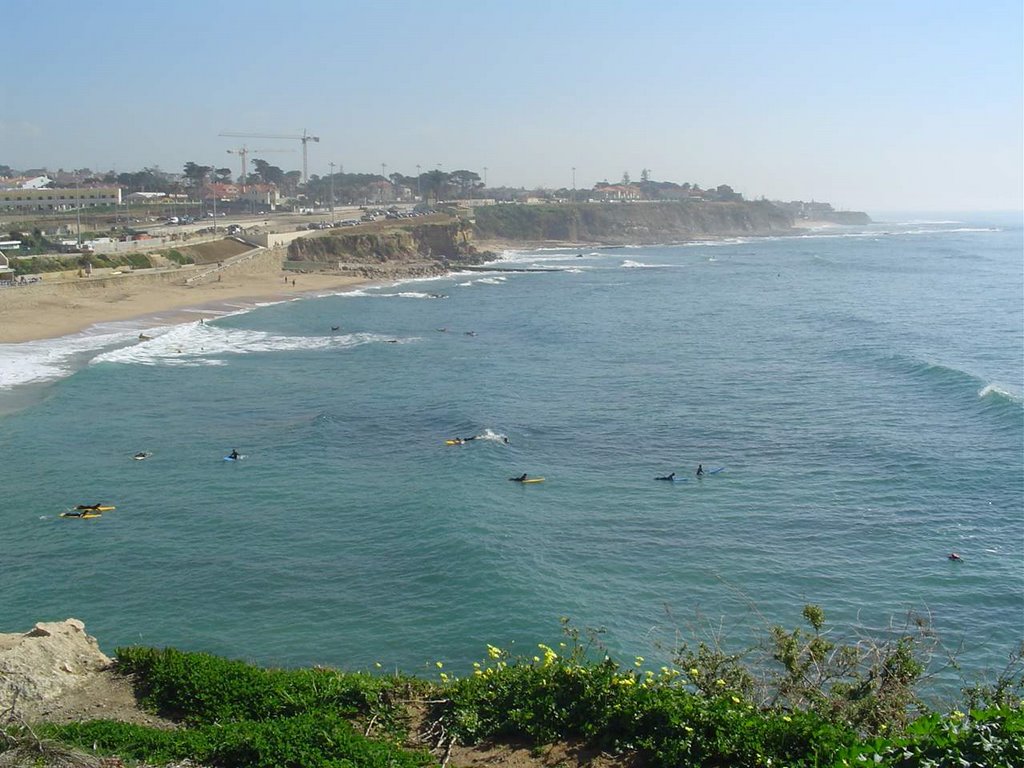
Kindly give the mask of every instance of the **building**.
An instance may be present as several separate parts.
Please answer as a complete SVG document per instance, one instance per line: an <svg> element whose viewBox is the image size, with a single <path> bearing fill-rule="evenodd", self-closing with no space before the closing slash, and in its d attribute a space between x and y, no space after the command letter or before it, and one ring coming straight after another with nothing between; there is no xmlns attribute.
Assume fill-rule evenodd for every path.
<svg viewBox="0 0 1024 768"><path fill-rule="evenodd" d="M64 211L102 206L115 206L122 203L121 189L117 187L91 187L68 189L18 189L0 190L0 211L12 213L31 213Z"/></svg>
<svg viewBox="0 0 1024 768"><path fill-rule="evenodd" d="M17 177L0 179L0 189L39 189L53 183L52 179L45 175L30 177Z"/></svg>

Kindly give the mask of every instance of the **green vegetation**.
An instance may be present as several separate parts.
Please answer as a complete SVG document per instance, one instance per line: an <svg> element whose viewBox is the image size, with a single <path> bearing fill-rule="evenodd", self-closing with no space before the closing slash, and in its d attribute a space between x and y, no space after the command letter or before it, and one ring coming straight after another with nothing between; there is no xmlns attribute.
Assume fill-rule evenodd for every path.
<svg viewBox="0 0 1024 768"><path fill-rule="evenodd" d="M183 254L179 251L175 249L172 249L164 254L166 258L180 265L191 264L195 264L195 258L190 255Z"/></svg>
<svg viewBox="0 0 1024 768"><path fill-rule="evenodd" d="M419 733L440 750L455 743L511 742L539 747L568 739L623 757L634 756L647 768L700 766L820 768L871 765L893 768L1024 765L1024 676L1021 672L1022 647L995 684L965 689L968 711L930 712L914 691L930 661L929 634L916 624L882 639L841 642L830 637L820 608L805 607L807 626L789 630L775 626L761 648L735 655L705 644L675 649L673 663L654 671L639 657L626 667L605 655L594 633L582 634L565 623L566 639L555 648L541 644L533 657L516 657L489 645L487 658L462 679L442 671L438 682L322 669L273 670L203 654L135 647L117 649L119 669L134 676L142 700L150 709L183 725L168 731L105 721L42 726L37 734L65 745L155 763L188 758L207 765L272 767L415 766L438 765L440 758L410 747L410 711L427 712ZM0 744L16 742L9 729L0 731Z"/></svg>
<svg viewBox="0 0 1024 768"><path fill-rule="evenodd" d="M136 253L116 255L112 254L78 254L60 257L10 257L10 265L14 270L15 276L40 274L54 272L74 271L85 267L88 262L95 268L113 268L126 267L144 269L152 266L147 255Z"/></svg>

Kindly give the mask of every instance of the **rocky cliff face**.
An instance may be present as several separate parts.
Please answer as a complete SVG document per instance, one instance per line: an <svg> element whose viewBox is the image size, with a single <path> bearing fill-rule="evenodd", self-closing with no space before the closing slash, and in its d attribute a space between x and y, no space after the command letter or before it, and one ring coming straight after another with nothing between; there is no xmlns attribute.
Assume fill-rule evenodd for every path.
<svg viewBox="0 0 1024 768"><path fill-rule="evenodd" d="M794 223L791 215L768 202L669 202L665 203L630 203L531 205L501 205L477 208L475 212L475 227L479 238L537 242L544 241L585 242L611 244L635 244L676 241L715 236L762 235L789 231Z"/></svg>
<svg viewBox="0 0 1024 768"><path fill-rule="evenodd" d="M332 232L324 236L301 238L293 241L288 248L288 260L302 262L337 263L353 262L366 265L383 264L394 262L435 262L441 265L450 261L474 263L477 253L472 243L472 229L464 222L456 221L451 223L418 225L364 233Z"/></svg>

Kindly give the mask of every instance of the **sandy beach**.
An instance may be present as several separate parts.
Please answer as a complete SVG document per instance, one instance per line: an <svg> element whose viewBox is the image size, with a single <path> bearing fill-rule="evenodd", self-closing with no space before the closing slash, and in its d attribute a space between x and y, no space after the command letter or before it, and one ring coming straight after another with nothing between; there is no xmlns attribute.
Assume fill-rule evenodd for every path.
<svg viewBox="0 0 1024 768"><path fill-rule="evenodd" d="M162 323L194 321L204 316L201 310L209 308L212 317L228 303L268 301L334 290L342 290L369 282L366 278L349 275L315 273L291 275L285 273L233 274L226 272L220 281L188 286L175 282L148 281L140 277L125 276L116 280L81 281L69 284L48 283L3 289L0 293L0 343L14 343L65 336L82 331L98 323L139 319L140 331L153 325L145 320L159 313ZM181 310L180 316L173 316L174 310Z"/></svg>

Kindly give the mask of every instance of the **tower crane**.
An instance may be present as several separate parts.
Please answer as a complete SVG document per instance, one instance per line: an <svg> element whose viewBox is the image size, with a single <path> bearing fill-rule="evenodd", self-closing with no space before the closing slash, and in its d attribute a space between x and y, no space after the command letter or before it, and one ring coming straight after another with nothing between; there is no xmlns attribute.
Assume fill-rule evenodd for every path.
<svg viewBox="0 0 1024 768"><path fill-rule="evenodd" d="M226 137L247 138L282 139L298 140L302 142L303 162L303 183L308 183L308 171L307 148L308 142L312 142L319 143L320 137L309 135L304 128L302 135L288 135L233 132L223 132L218 135Z"/></svg>
<svg viewBox="0 0 1024 768"><path fill-rule="evenodd" d="M273 152L290 152L293 150L277 150L249 149L244 145L237 149L228 149L227 153L240 155L241 161L241 182L242 192L245 192L247 173L247 159L249 154Z"/></svg>

